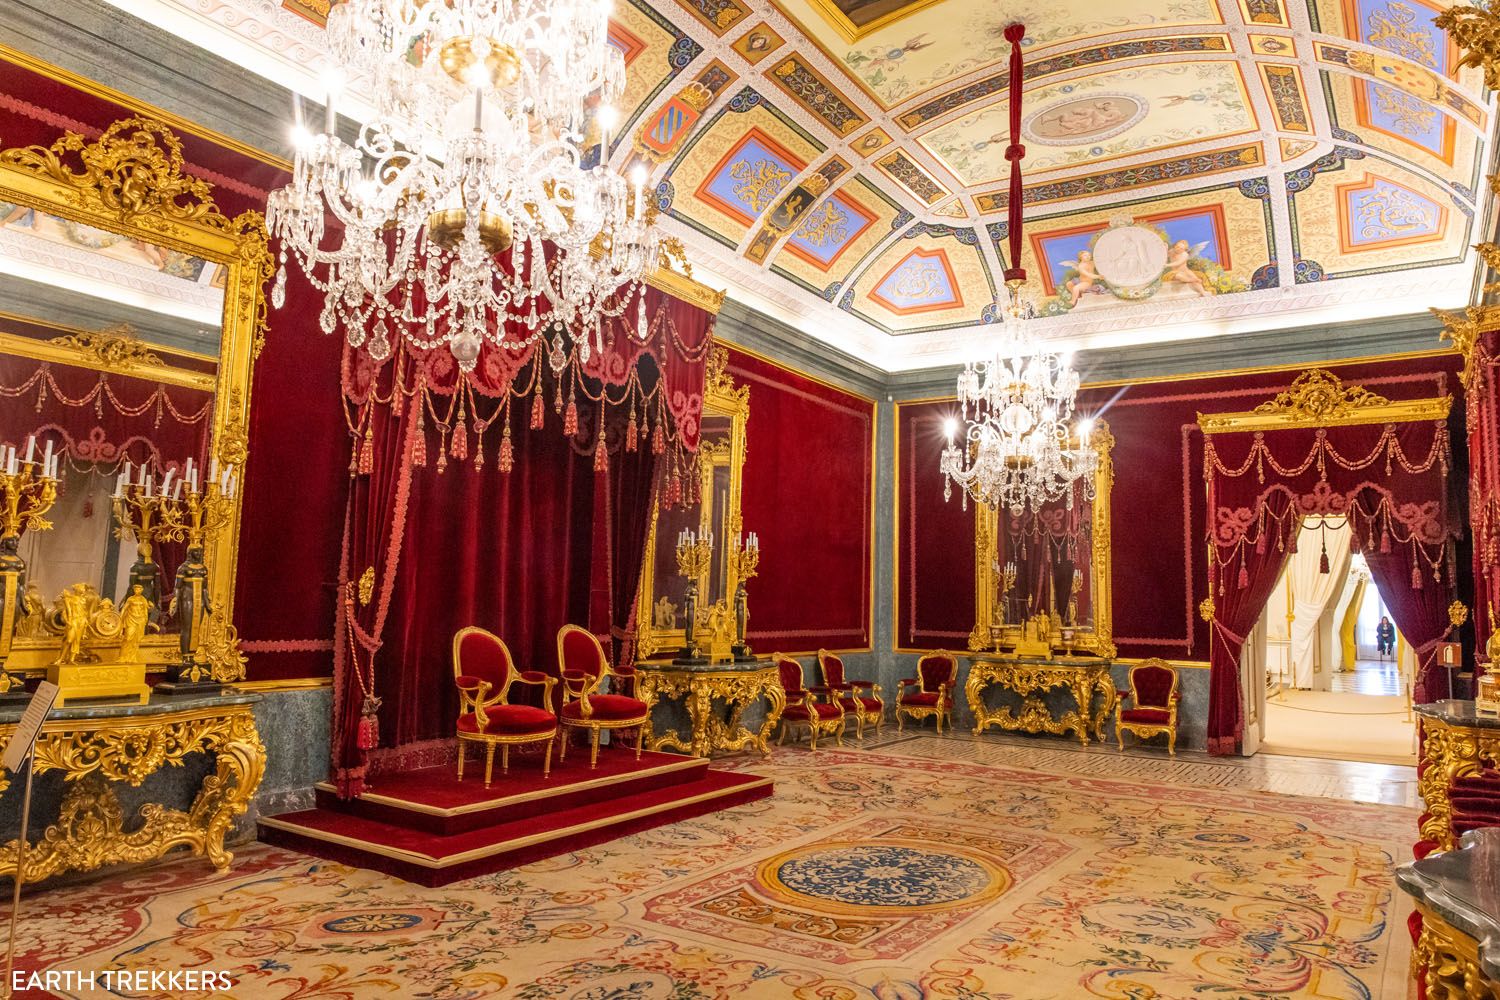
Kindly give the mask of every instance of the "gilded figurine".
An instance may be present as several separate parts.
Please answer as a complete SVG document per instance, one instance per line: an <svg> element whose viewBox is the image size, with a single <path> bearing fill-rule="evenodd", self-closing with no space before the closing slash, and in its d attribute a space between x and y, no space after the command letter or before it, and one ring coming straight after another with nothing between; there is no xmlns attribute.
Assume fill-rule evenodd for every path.
<svg viewBox="0 0 1500 1000"><path fill-rule="evenodd" d="M662 595L654 606L653 621L653 626L658 629L675 629L677 625L677 608L667 595Z"/></svg>
<svg viewBox="0 0 1500 1000"><path fill-rule="evenodd" d="M131 593L120 606L120 615L121 619L119 661L129 663L141 662L140 646L148 625L152 609L149 600L143 595L143 589L139 584L131 587Z"/></svg>
<svg viewBox="0 0 1500 1000"><path fill-rule="evenodd" d="M37 583L28 582L21 598L21 617L16 626L16 635L20 638L39 638L47 634L47 607Z"/></svg>
<svg viewBox="0 0 1500 1000"><path fill-rule="evenodd" d="M59 609L62 628L62 640L57 663L67 665L83 663L83 648L91 622L90 599L87 585L80 583L65 590L59 601Z"/></svg>

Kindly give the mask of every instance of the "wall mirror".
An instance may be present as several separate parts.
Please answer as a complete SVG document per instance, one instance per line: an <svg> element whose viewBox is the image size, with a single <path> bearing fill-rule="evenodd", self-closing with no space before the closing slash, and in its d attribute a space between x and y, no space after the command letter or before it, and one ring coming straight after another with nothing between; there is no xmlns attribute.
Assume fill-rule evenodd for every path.
<svg viewBox="0 0 1500 1000"><path fill-rule="evenodd" d="M180 661L180 622L172 607L175 578L186 557L187 537L141 520L121 484L170 492L192 472L202 491L210 475L237 483L246 457L250 374L266 311L261 290L271 271L263 222L255 212L231 221L217 210L207 183L185 174L179 140L162 124L137 117L117 122L93 143L71 133L52 145L0 150L0 447L16 449L19 464L55 456L55 498L40 522L26 520L27 496L19 498L19 537L9 543L26 566L15 604L1 621L0 654L8 671L39 672L56 658L60 640L49 616L63 591L82 583L116 607L139 585L151 603L150 624L140 650L149 665ZM203 561L209 605L221 630L230 622L239 519L239 490L232 490L218 529L207 535ZM91 648L108 660L107 641Z"/></svg>
<svg viewBox="0 0 1500 1000"><path fill-rule="evenodd" d="M675 542L684 529L699 535L713 534L713 548L709 565L698 578L698 629L706 647L716 637L722 640L733 627L733 596L738 584L737 570L730 556L730 544L741 532L741 491L749 410L749 387L736 387L727 373L727 351L719 347L711 353L705 393L699 452L699 501L655 512L644 559L637 611L637 657L643 659L674 655L685 644L684 609L688 582L678 571Z"/></svg>
<svg viewBox="0 0 1500 1000"><path fill-rule="evenodd" d="M1105 422L1098 420L1089 442L1098 456L1093 499L1086 498L1076 483L1074 504L1053 501L1038 511L1016 515L978 503L975 514L976 623L969 637L969 648L1023 656L1088 655L1115 656L1112 628L1110 502L1113 477L1111 453L1114 441Z"/></svg>

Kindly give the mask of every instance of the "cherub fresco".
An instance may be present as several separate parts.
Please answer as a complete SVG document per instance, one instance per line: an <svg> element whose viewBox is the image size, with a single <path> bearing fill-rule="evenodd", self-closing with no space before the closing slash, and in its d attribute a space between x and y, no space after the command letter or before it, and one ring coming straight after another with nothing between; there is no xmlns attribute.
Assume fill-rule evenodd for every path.
<svg viewBox="0 0 1500 1000"><path fill-rule="evenodd" d="M1103 280L1096 270L1093 255L1089 250L1083 250L1078 253L1077 259L1062 262L1063 267L1071 268L1074 275L1064 282L1064 293L1069 305L1076 305L1080 297L1087 292L1104 292Z"/></svg>
<svg viewBox="0 0 1500 1000"><path fill-rule="evenodd" d="M1208 245L1206 241L1190 246L1187 240L1179 239L1170 246L1166 265L1162 277L1163 284L1178 283L1196 291L1198 295L1206 297L1215 293L1206 284L1202 274L1190 266L1191 262L1200 255Z"/></svg>

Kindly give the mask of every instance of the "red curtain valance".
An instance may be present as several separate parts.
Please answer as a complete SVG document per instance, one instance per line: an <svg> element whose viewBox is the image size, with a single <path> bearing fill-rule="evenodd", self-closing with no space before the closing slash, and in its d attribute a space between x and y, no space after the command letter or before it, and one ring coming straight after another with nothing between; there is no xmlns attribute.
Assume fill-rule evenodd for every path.
<svg viewBox="0 0 1500 1000"><path fill-rule="evenodd" d="M213 397L211 392L13 355L0 355L0 443L24 447L26 439L35 434L39 447L49 439L75 467L110 473L128 460L136 467L147 465L158 478L169 468L180 468L189 456L202 465L207 452L212 425Z"/></svg>
<svg viewBox="0 0 1500 1000"><path fill-rule="evenodd" d="M1460 535L1459 508L1450 490L1451 443L1446 421L1424 421L1219 433L1206 436L1204 462L1208 509L1209 597L1203 611L1210 624L1211 686L1207 744L1211 753L1237 753L1244 730L1239 663L1243 645L1292 550L1303 518L1316 515L1348 518L1353 534L1352 544L1361 551L1397 625L1419 658L1413 697L1420 702L1440 695L1441 670L1436 664L1436 646L1451 631L1446 610L1457 588L1454 542Z"/></svg>

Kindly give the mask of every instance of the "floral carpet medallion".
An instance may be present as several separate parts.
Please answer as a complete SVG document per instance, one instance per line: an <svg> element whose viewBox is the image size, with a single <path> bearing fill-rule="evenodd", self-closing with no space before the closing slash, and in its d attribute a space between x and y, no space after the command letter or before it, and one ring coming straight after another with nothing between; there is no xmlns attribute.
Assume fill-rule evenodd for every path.
<svg viewBox="0 0 1500 1000"><path fill-rule="evenodd" d="M1393 894L1391 867L1413 838L1415 814L1404 808L1028 770L964 760L969 743L922 738L879 751L781 749L769 760L742 758L729 766L776 777L774 797L509 871L433 889L279 850L245 847L224 876L193 860L36 895L26 904L17 964L22 970L205 969L231 973L237 1000L361 1000L383 998L566 1000L699 1000L760 997L799 1000L1024 1000L1300 997L1342 1000L1406 997L1406 909ZM900 752L937 746L952 747L947 759Z"/></svg>

